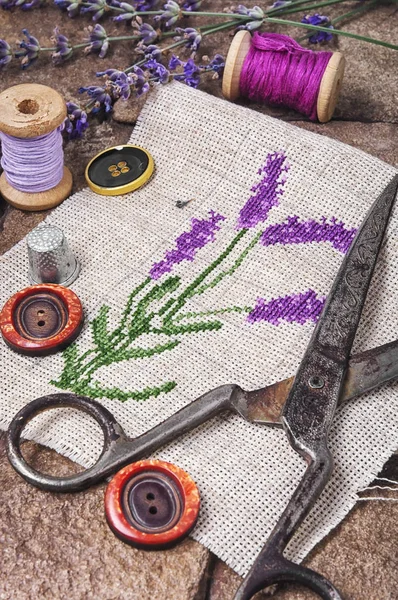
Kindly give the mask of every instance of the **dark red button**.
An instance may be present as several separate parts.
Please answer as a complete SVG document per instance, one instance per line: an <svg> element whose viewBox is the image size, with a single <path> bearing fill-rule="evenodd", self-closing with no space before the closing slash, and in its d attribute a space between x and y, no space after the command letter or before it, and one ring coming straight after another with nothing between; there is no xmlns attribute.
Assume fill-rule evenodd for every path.
<svg viewBox="0 0 398 600"><path fill-rule="evenodd" d="M83 324L83 309L80 301L74 292L62 286L50 284L42 284L29 287L18 292L7 301L0 314L0 330L3 337L8 346L19 353L35 356L40 356L52 354L64 348L74 341L80 332Z"/></svg>
<svg viewBox="0 0 398 600"><path fill-rule="evenodd" d="M130 465L118 472L108 485L105 496L105 509L107 520L111 528L118 537L136 547L146 549L162 549L172 546L186 537L195 525L199 514L200 500L197 486L188 474L174 465L160 460L144 460Z"/></svg>

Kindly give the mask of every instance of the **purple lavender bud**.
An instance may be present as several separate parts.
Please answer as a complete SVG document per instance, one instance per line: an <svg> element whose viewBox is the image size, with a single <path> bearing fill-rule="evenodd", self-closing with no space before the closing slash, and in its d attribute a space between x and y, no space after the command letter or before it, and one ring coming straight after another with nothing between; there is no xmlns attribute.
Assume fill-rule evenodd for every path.
<svg viewBox="0 0 398 600"><path fill-rule="evenodd" d="M170 74L164 65L160 63L153 59L151 59L144 64L144 68L148 69L150 74L150 80L156 83L161 83L163 84L169 81Z"/></svg>
<svg viewBox="0 0 398 600"><path fill-rule="evenodd" d="M15 0L17 1L13 4L18 7L19 7L23 10L30 10L42 6L44 2L44 0L29 0L31 1L23 0Z"/></svg>
<svg viewBox="0 0 398 600"><path fill-rule="evenodd" d="M109 43L107 34L104 28L101 25L97 24L94 27L90 26L85 30L89 34L89 38L85 38L91 42L85 49L86 54L93 52L98 52L100 58L104 58L109 47Z"/></svg>
<svg viewBox="0 0 398 600"><path fill-rule="evenodd" d="M179 5L173 0L169 0L164 6L164 12L159 16L157 20L161 20L165 22L166 27L170 27L178 21L181 17L181 9Z"/></svg>
<svg viewBox="0 0 398 600"><path fill-rule="evenodd" d="M239 25L238 30L241 30L254 31L258 29L262 26L263 22L264 21L251 21L249 22L244 23L246 24Z"/></svg>
<svg viewBox="0 0 398 600"><path fill-rule="evenodd" d="M119 0L110 0L110 6L118 8L124 11L111 19L116 22L127 21L131 21L136 14L137 8L125 2L119 2Z"/></svg>
<svg viewBox="0 0 398 600"><path fill-rule="evenodd" d="M40 50L40 44L36 37L30 35L27 29L22 29L23 33L27 39L27 41L20 41L19 44L20 50L15 53L16 58L21 58L21 65L23 69L28 68L37 58L39 54Z"/></svg>
<svg viewBox="0 0 398 600"><path fill-rule="evenodd" d="M200 45L202 38L202 36L200 32L194 28L188 27L190 28L181 28L177 27L176 30L177 33L183 36L183 37L187 42L186 47L194 51L197 51Z"/></svg>
<svg viewBox="0 0 398 600"><path fill-rule="evenodd" d="M84 132L89 126L88 122L87 113L84 111L76 104L71 102L67 102L67 117L64 124L64 131L69 139L74 139L81 138Z"/></svg>
<svg viewBox="0 0 398 600"><path fill-rule="evenodd" d="M139 16L133 24L133 27L136 31L137 35L139 35L144 45L148 45L152 42L157 39L158 33L151 25L147 23L143 23L141 18Z"/></svg>
<svg viewBox="0 0 398 600"><path fill-rule="evenodd" d="M112 109L113 100L108 91L105 87L91 86L86 87L82 87L79 89L79 93L87 93L90 99L94 101L94 107L90 110L94 114L98 113L102 109L104 109L106 113L110 112Z"/></svg>
<svg viewBox="0 0 398 600"><path fill-rule="evenodd" d="M109 7L107 0L85 0L85 4L88 5L81 8L81 14L90 13L94 13L92 19L94 22L100 19Z"/></svg>
<svg viewBox="0 0 398 600"><path fill-rule="evenodd" d="M198 11L201 5L202 1L203 0L185 0L185 1L182 6L182 10L191 12L194 11Z"/></svg>
<svg viewBox="0 0 398 600"><path fill-rule="evenodd" d="M66 61L70 59L73 53L73 50L69 41L67 37L59 33L59 29L57 26L54 30L54 34L51 40L56 46L55 52L51 55L53 63L56 65L61 64Z"/></svg>
<svg viewBox="0 0 398 600"><path fill-rule="evenodd" d="M324 297L318 297L315 291L310 289L305 293L288 295L283 297L275 298L267 302L262 298L258 298L256 305L248 315L247 321L252 324L257 322L266 321L276 326L280 324L281 320L298 323L302 325L309 321L316 322L323 308L326 298Z"/></svg>
<svg viewBox="0 0 398 600"><path fill-rule="evenodd" d="M214 78L221 78L222 75L224 70L225 64L225 59L222 55L218 54L217 53L211 61L210 61L208 65L200 65L200 68L204 70L205 71L213 71L215 75Z"/></svg>
<svg viewBox="0 0 398 600"><path fill-rule="evenodd" d="M68 13L68 17L72 18L76 16L80 13L81 4L81 0L54 0L55 4L62 10L66 10Z"/></svg>
<svg viewBox="0 0 398 600"><path fill-rule="evenodd" d="M0 70L2 69L12 60L13 56L11 49L8 43L4 40L0 39Z"/></svg>
<svg viewBox="0 0 398 600"><path fill-rule="evenodd" d="M308 15L304 17L301 21L302 23L321 26L330 29L334 29L333 25L331 25L329 17L325 16L322 16L317 13L313 15ZM316 31L313 33L309 33L308 36L309 42L314 44L319 43L324 43L329 41L333 38L333 34L321 31Z"/></svg>
<svg viewBox="0 0 398 600"><path fill-rule="evenodd" d="M121 97L126 100L130 97L131 93L131 88L134 84L132 76L127 74L123 71L121 71L114 69L109 69L105 71L96 73L97 77L101 76L105 77L108 83L108 87L114 100L115 100Z"/></svg>
<svg viewBox="0 0 398 600"><path fill-rule="evenodd" d="M150 87L145 73L141 68L136 66L134 67L134 71L131 75L136 94L138 97L149 91Z"/></svg>
<svg viewBox="0 0 398 600"><path fill-rule="evenodd" d="M292 0L276 0L270 7L270 9L275 9L284 7L291 4Z"/></svg>
<svg viewBox="0 0 398 600"><path fill-rule="evenodd" d="M190 87L197 88L199 84L200 80L200 69L191 57L184 65L184 79L186 84Z"/></svg>
<svg viewBox="0 0 398 600"><path fill-rule="evenodd" d="M158 60L162 55L162 49L160 48L156 45L150 44L152 45L146 46L142 41L137 44L136 48L136 52L139 54L143 54L146 58Z"/></svg>
<svg viewBox="0 0 398 600"><path fill-rule="evenodd" d="M169 61L169 65L168 66L170 71L173 71L177 69L177 67L181 66L183 64L182 62L177 56L173 55L172 56Z"/></svg>

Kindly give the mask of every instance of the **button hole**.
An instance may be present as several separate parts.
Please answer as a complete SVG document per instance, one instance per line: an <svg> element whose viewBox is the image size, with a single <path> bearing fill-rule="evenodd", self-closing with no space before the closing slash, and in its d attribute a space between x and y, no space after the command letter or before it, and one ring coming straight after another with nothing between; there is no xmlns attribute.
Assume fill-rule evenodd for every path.
<svg viewBox="0 0 398 600"><path fill-rule="evenodd" d="M45 321L44 320L40 320L39 322L38 320L38 326L42 327L43 326L45 325Z"/></svg>
<svg viewBox="0 0 398 600"><path fill-rule="evenodd" d="M148 493L146 497L149 500L154 500L155 498L154 494L152 493Z"/></svg>
<svg viewBox="0 0 398 600"><path fill-rule="evenodd" d="M152 506L149 508L149 512L152 514L156 514L157 512L157 508L154 506Z"/></svg>

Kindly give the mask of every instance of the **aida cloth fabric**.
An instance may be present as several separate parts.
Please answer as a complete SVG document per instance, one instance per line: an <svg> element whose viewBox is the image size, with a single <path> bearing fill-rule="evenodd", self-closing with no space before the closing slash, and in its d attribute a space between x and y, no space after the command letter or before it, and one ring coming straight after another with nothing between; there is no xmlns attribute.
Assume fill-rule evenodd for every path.
<svg viewBox="0 0 398 600"><path fill-rule="evenodd" d="M156 89L148 99L130 141L148 149L154 157L157 172L148 184L132 194L121 197L102 197L88 190L77 193L50 214L46 221L62 228L83 269L72 287L83 301L86 321L78 341L65 352L41 359L17 355L0 342L0 424L5 429L16 411L35 397L58 392L75 392L95 398L112 412L130 437L143 433L203 393L221 384L236 383L249 390L271 384L295 373L336 272L366 211L397 171L363 152L176 83ZM283 431L250 424L237 416L224 414L156 452L156 456L183 467L197 483L203 501L198 525L192 534L239 573L245 575L279 517L305 469L304 461L291 449ZM332 480L288 548L287 555L299 561L354 507L358 490L368 484L396 448L398 437L398 395L395 385L386 386L338 409L329 440L336 465ZM398 328L398 214L395 210L373 281L355 343L356 353L396 339ZM84 414L55 410L33 421L27 435L88 467L100 453L102 437L98 427ZM25 240L0 258L1 302L27 285L28 260ZM181 209L175 202L192 200Z"/></svg>

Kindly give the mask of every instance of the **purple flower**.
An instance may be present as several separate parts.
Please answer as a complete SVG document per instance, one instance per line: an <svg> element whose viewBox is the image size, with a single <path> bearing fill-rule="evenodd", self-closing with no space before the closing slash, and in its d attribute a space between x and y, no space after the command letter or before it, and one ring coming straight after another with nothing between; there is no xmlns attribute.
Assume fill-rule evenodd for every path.
<svg viewBox="0 0 398 600"><path fill-rule="evenodd" d="M338 222L336 218L332 218L328 223L325 217L319 222L312 219L307 221L300 221L298 216L288 217L286 223L272 225L265 229L260 239L261 243L265 246L280 244L298 244L316 242L330 242L335 249L343 253L347 252L355 236L357 229L355 228L347 229L342 221Z"/></svg>
<svg viewBox="0 0 398 600"><path fill-rule="evenodd" d="M79 88L79 94L86 93L94 103L94 105L91 111L94 114L98 113L102 108L107 113L111 112L112 108L113 100L112 96L109 93L108 87L90 86Z"/></svg>
<svg viewBox="0 0 398 600"><path fill-rule="evenodd" d="M109 69L103 72L97 72L96 75L98 77L105 77L112 91L112 96L114 100L121 97L126 100L130 97L131 93L131 88L134 84L134 82L132 74L127 74L123 71L120 71L116 69Z"/></svg>
<svg viewBox="0 0 398 600"><path fill-rule="evenodd" d="M249 31L253 31L260 28L263 22L265 15L264 11L260 7L256 6L249 9L243 5L239 5L237 9L234 11L238 14L245 15L253 19L253 21L246 22L238 27L239 30L244 29Z"/></svg>
<svg viewBox="0 0 398 600"><path fill-rule="evenodd" d="M121 13L111 19L116 22L126 21L130 21L136 15L137 9L132 5L125 2L121 2L117 0L111 0L111 6L121 9L125 12Z"/></svg>
<svg viewBox="0 0 398 600"><path fill-rule="evenodd" d="M201 60L205 60L209 61L208 65L201 65L200 68L206 71L214 71L213 79L218 79L222 77L225 65L225 59L221 54L216 54L211 62L207 56L203 56Z"/></svg>
<svg viewBox="0 0 398 600"><path fill-rule="evenodd" d="M181 28L177 27L176 30L177 33L183 36L186 41L186 47L196 52L199 48L202 38L202 36L200 32L194 28L188 27L190 28Z"/></svg>
<svg viewBox="0 0 398 600"><path fill-rule="evenodd" d="M169 65L168 66L170 71L173 71L183 64L181 60L176 56L173 54L169 61Z"/></svg>
<svg viewBox="0 0 398 600"><path fill-rule="evenodd" d="M135 65L134 71L131 75L136 94L138 97L148 92L150 88L145 72L139 67Z"/></svg>
<svg viewBox="0 0 398 600"><path fill-rule="evenodd" d="M304 17L301 21L302 23L325 27L329 29L334 29L333 25L331 25L328 17L319 15L317 13L313 15L308 15ZM309 42L314 44L318 43L322 43L332 40L333 34L321 31L316 31L312 34L308 34Z"/></svg>
<svg viewBox="0 0 398 600"><path fill-rule="evenodd" d="M89 126L86 112L82 110L79 106L71 102L67 102L67 117L64 124L64 130L70 140L80 138L83 136L84 132Z"/></svg>
<svg viewBox="0 0 398 600"><path fill-rule="evenodd" d="M54 34L51 40L56 46L55 52L51 55L53 63L56 65L61 64L71 58L73 50L69 41L67 37L59 33L59 29L57 26L54 30Z"/></svg>
<svg viewBox="0 0 398 600"><path fill-rule="evenodd" d="M164 6L164 12L159 16L154 18L159 21L165 21L166 27L170 27L178 21L181 17L181 9L179 5L173 0L169 0Z"/></svg>
<svg viewBox="0 0 398 600"><path fill-rule="evenodd" d="M8 43L4 40L0 39L0 70L2 69L12 60L13 56L11 49Z"/></svg>
<svg viewBox="0 0 398 600"><path fill-rule="evenodd" d="M165 253L165 258L161 261L153 265L150 271L150 277L153 279L158 279L165 273L171 272L174 265L183 262L184 260L193 261L196 253L198 249L202 248L210 242L215 241L215 232L220 229L219 221L225 220L225 217L210 210L210 218L201 220L193 218L191 222L191 227L190 231L182 233L176 240L176 248Z"/></svg>
<svg viewBox="0 0 398 600"><path fill-rule="evenodd" d="M168 82L170 74L166 67L160 63L153 59L152 59L143 64L144 68L148 69L150 74L150 80L156 83L161 83L163 84Z"/></svg>
<svg viewBox="0 0 398 600"><path fill-rule="evenodd" d="M323 308L326 298L317 296L316 292L311 289L303 293L289 295L266 301L262 298L258 298L256 305L248 315L247 321L252 324L262 321L267 321L272 324L278 326L282 320L292 323L295 322L303 325L308 321L316 322Z"/></svg>
<svg viewBox="0 0 398 600"><path fill-rule="evenodd" d="M291 4L292 0L277 0L268 8L273 9L281 8L287 6Z"/></svg>
<svg viewBox="0 0 398 600"><path fill-rule="evenodd" d="M156 45L151 44L147 46L146 46L142 41L137 44L136 48L136 52L139 54L143 54L147 59L153 59L158 60L162 55L162 49L160 48Z"/></svg>
<svg viewBox="0 0 398 600"><path fill-rule="evenodd" d="M38 57L40 50L40 44L36 37L30 35L27 29L22 29L23 33L27 39L27 41L20 41L18 46L22 49L15 53L15 56L22 59L21 64L22 68L25 69L31 65Z"/></svg>
<svg viewBox="0 0 398 600"><path fill-rule="evenodd" d="M203 0L185 0L185 1L182 6L182 10L191 12L196 11L200 8L202 1Z"/></svg>
<svg viewBox="0 0 398 600"><path fill-rule="evenodd" d="M98 52L100 58L104 58L106 54L109 47L109 43L107 34L104 28L101 25L97 24L94 27L90 26L85 30L90 37L86 39L91 42L85 49L84 51L87 55L92 52Z"/></svg>
<svg viewBox="0 0 398 600"><path fill-rule="evenodd" d="M135 21L132 26L136 31L137 35L139 35L144 45L148 45L158 38L158 33L151 25L147 23L143 23L141 18L137 17Z"/></svg>
<svg viewBox="0 0 398 600"><path fill-rule="evenodd" d="M106 10L109 10L109 6L107 0L85 0L84 2L85 6L82 6L81 11L82 14L89 13L94 13L92 18L93 22L99 20L104 14Z"/></svg>
<svg viewBox="0 0 398 600"><path fill-rule="evenodd" d="M258 174L264 176L258 184L254 185L251 189L253 193L240 212L237 225L239 229L255 227L259 223L265 221L271 208L279 204L279 196L283 194L283 186L285 182L283 175L289 168L286 156L281 152L268 154L266 163L263 167L259 169Z"/></svg>
<svg viewBox="0 0 398 600"><path fill-rule="evenodd" d="M68 17L72 18L76 16L80 13L81 5L81 0L54 0L55 4L62 10L66 10L68 13Z"/></svg>
<svg viewBox="0 0 398 600"><path fill-rule="evenodd" d="M199 84L200 80L200 75L201 71L199 67L195 63L191 57L186 63L181 63L183 66L183 73L174 75L175 80L184 82L190 87L197 88Z"/></svg>
<svg viewBox="0 0 398 600"><path fill-rule="evenodd" d="M5 10L7 10L12 8L15 6L16 0L0 0L0 6Z"/></svg>
<svg viewBox="0 0 398 600"><path fill-rule="evenodd" d="M44 0L29 0L31 1L23 0L17 0L12 4L15 6L19 7L23 10L30 10L42 6L44 2Z"/></svg>

